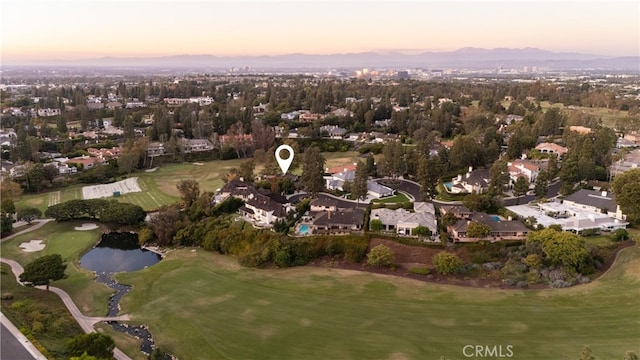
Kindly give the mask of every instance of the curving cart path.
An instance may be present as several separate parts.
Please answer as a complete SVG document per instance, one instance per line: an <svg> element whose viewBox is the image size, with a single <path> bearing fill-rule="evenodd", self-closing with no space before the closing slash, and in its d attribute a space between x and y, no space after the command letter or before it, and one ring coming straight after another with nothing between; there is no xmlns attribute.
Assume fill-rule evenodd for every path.
<svg viewBox="0 0 640 360"><path fill-rule="evenodd" d="M49 290L59 296L71 314L76 320L83 330L87 333L95 332L94 325L96 323L104 321L127 321L130 319L127 314L115 317L91 317L83 315L77 306L68 294L62 289L50 286ZM0 257L0 261L9 265L16 278L16 280L19 284L24 285L20 280L19 277L24 271L23 267L15 261L10 259ZM1 239L4 241L24 233L40 228L53 219L39 220L39 224L5 238ZM114 348L114 358L117 360L132 360L126 354L117 348ZM45 286L36 286L37 289L46 290Z"/></svg>

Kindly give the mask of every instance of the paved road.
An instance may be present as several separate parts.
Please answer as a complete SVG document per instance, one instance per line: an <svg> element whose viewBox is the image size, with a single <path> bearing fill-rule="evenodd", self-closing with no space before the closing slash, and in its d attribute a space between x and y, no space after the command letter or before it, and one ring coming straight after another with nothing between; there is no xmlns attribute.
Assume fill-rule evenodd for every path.
<svg viewBox="0 0 640 360"><path fill-rule="evenodd" d="M0 359L23 360L34 360L47 359L42 354L38 353L34 355L27 350L26 346L31 346L35 349L30 342L27 344L28 340L23 336L19 336L21 335L16 328L15 331L10 331L5 324L8 320L4 315L0 315L2 318L2 323L0 329ZM9 321L8 326L11 326Z"/></svg>
<svg viewBox="0 0 640 360"><path fill-rule="evenodd" d="M527 204L529 202L537 199L536 195L528 195L518 198L510 198L503 201L505 207L508 206ZM557 196L559 192L561 185L562 185L560 180L555 183L550 185L546 194L546 198L551 198Z"/></svg>
<svg viewBox="0 0 640 360"><path fill-rule="evenodd" d="M377 183L385 182L384 185L393 188L393 189L405 192L411 195L414 199L418 200L421 198L420 189L420 185L412 181L401 179L392 180L390 179L379 179L375 181L379 182ZM386 183L386 181L390 181L392 183Z"/></svg>
<svg viewBox="0 0 640 360"><path fill-rule="evenodd" d="M10 235L6 237L1 238L0 241L1 242L8 240L12 238L37 229L43 226L49 222L55 220L53 219L42 219L38 220L35 220L34 223L36 222L38 223L26 229Z"/></svg>

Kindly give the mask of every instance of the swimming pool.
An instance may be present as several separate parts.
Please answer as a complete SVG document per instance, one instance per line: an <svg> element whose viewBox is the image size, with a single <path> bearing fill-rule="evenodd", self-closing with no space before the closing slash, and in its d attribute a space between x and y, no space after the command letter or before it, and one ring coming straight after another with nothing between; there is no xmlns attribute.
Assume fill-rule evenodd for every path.
<svg viewBox="0 0 640 360"><path fill-rule="evenodd" d="M310 234L310 230L309 225L305 224L301 224L299 228L298 233L302 235L306 235Z"/></svg>
<svg viewBox="0 0 640 360"><path fill-rule="evenodd" d="M444 182L444 185L447 189L448 190L450 191L452 187L452 182Z"/></svg>
<svg viewBox="0 0 640 360"><path fill-rule="evenodd" d="M501 221L500 217L496 215L492 215L490 216L492 219L493 220L497 222Z"/></svg>

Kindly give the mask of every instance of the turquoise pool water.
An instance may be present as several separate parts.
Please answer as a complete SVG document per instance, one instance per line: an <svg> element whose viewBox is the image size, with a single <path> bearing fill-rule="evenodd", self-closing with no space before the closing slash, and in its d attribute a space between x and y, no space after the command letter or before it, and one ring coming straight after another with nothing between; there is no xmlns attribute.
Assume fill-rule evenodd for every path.
<svg viewBox="0 0 640 360"><path fill-rule="evenodd" d="M497 222L501 221L500 217L495 215L491 215L490 217L495 221Z"/></svg>
<svg viewBox="0 0 640 360"><path fill-rule="evenodd" d="M444 182L444 186L449 190L451 190L452 186L452 182Z"/></svg>
<svg viewBox="0 0 640 360"><path fill-rule="evenodd" d="M310 234L310 230L309 225L305 224L302 224L299 229L298 233L302 235L305 235Z"/></svg>

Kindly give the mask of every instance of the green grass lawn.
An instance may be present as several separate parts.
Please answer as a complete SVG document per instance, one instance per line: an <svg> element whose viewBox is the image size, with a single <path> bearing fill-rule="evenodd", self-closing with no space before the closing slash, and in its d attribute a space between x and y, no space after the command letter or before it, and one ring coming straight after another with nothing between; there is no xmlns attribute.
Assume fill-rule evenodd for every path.
<svg viewBox="0 0 640 360"><path fill-rule="evenodd" d="M516 359L570 359L578 357L583 346L588 344L599 359L621 358L627 349L640 354L640 298L636 290L640 284L640 246L622 251L617 263L604 277L589 284L566 289L530 291L469 288L440 285L394 277L352 271L306 267L276 270L241 269L233 258L205 251L175 250L158 264L144 270L117 275L121 282L133 285L133 290L123 300L123 311L132 315L134 322L148 324L158 346L184 359L329 359L436 359L442 356L452 359L462 359L462 348L467 344L512 345Z"/></svg>
<svg viewBox="0 0 640 360"><path fill-rule="evenodd" d="M617 242L613 241L610 235L594 235L596 236L592 236L584 237L584 238L588 247L605 247L613 245L617 244L615 243Z"/></svg>
<svg viewBox="0 0 640 360"><path fill-rule="evenodd" d="M69 293L85 315L98 316L104 316L107 312L107 300L112 291L107 286L93 282L94 276L93 272L81 268L79 262L81 255L97 243L99 239L100 230L82 231L76 231L73 227L81 225L83 221L58 223L52 222L36 230L3 242L0 246L2 257L13 259L24 265L41 256L53 254L60 254L67 263L66 279L52 282L52 286L60 287ZM25 252L19 248L20 243L35 240L43 240L46 246L41 252Z"/></svg>
<svg viewBox="0 0 640 360"><path fill-rule="evenodd" d="M407 196L400 192L399 191L396 195L379 199L372 200L372 202L387 203L398 203L407 202L410 200Z"/></svg>

